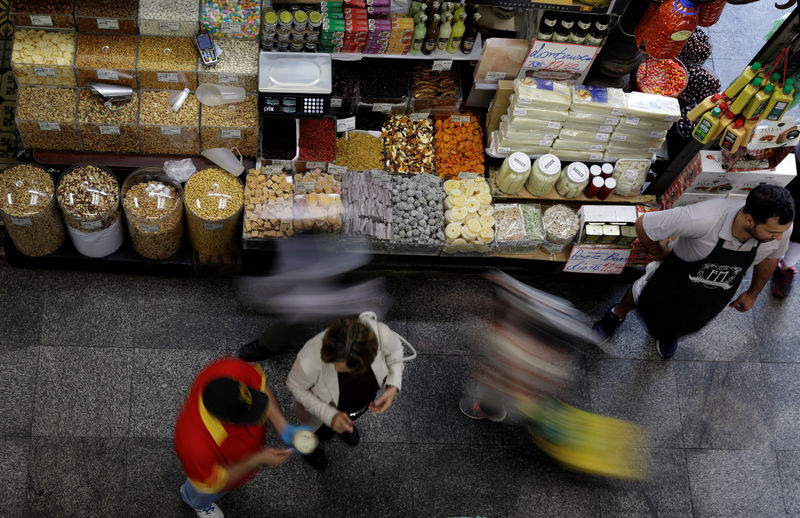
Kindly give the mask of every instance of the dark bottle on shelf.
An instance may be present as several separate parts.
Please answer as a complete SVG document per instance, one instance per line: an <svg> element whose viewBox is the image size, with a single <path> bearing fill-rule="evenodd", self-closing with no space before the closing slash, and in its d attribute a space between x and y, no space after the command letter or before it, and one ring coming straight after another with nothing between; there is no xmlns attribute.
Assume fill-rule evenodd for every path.
<svg viewBox="0 0 800 518"><path fill-rule="evenodd" d="M576 24L577 28L581 29L584 31L588 32L591 27L592 27L593 23L592 15L588 14L582 14L577 17Z"/></svg>
<svg viewBox="0 0 800 518"><path fill-rule="evenodd" d="M430 55L435 50L438 36L440 15L438 13L433 15L433 19L428 26L422 51L426 55Z"/></svg>
<svg viewBox="0 0 800 518"><path fill-rule="evenodd" d="M594 23L594 27L600 31L607 32L610 22L610 15L604 15L598 16Z"/></svg>
<svg viewBox="0 0 800 518"><path fill-rule="evenodd" d="M546 11L543 16L539 26L539 31L536 39L547 41L551 40L553 36L555 28L558 23L558 19L556 15L550 11Z"/></svg>
<svg viewBox="0 0 800 518"><path fill-rule="evenodd" d="M592 46L600 46L603 42L608 32L608 23L598 25L598 23L595 23L585 38L584 44Z"/></svg>
<svg viewBox="0 0 800 518"><path fill-rule="evenodd" d="M575 24L575 20L574 16L570 14L565 14L567 15L562 16L560 20L559 26L564 28L569 31L571 31Z"/></svg>
<svg viewBox="0 0 800 518"><path fill-rule="evenodd" d="M440 6L440 2L436 0L428 3L426 7L425 13L428 17L428 21L432 21L434 14L438 14Z"/></svg>
<svg viewBox="0 0 800 518"><path fill-rule="evenodd" d="M476 12L473 16L468 26L465 31L462 41L461 49L463 54L470 54L474 46L479 30L479 22L481 15Z"/></svg>

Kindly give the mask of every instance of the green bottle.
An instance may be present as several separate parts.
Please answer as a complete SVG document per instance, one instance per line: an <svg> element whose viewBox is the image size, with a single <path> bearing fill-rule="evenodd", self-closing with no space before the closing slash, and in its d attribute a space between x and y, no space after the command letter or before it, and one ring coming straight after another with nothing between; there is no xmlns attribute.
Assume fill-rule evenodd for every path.
<svg viewBox="0 0 800 518"><path fill-rule="evenodd" d="M465 22L467 15L465 10L462 10L456 22L453 24L450 38L446 49L448 53L455 53L459 50L465 30Z"/></svg>
<svg viewBox="0 0 800 518"><path fill-rule="evenodd" d="M419 54L423 46L427 29L426 23L427 19L427 15L423 14L420 17L419 22L415 26L413 34L412 44L409 50L409 53L414 55Z"/></svg>

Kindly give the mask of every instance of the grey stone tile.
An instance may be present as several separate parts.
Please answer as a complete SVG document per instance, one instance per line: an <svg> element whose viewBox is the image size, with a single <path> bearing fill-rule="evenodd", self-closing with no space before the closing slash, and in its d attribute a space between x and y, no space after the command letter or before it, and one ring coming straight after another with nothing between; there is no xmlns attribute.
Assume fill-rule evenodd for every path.
<svg viewBox="0 0 800 518"><path fill-rule="evenodd" d="M787 299L778 299L771 295L771 289L769 283L758 298L753 310L755 322L758 326L758 350L761 361L768 362L800 362L800 347L796 347L800 340L800 328L797 324L796 316L800 313L800 291L796 286Z"/></svg>
<svg viewBox="0 0 800 518"><path fill-rule="evenodd" d="M776 453L786 511L788 515L793 517L800 516L800 451L778 451Z"/></svg>
<svg viewBox="0 0 800 518"><path fill-rule="evenodd" d="M773 434L772 447L778 450L800 450L800 364L779 364L763 363L762 367L764 375L766 398L768 402L767 413L770 417L770 428Z"/></svg>
<svg viewBox="0 0 800 518"><path fill-rule="evenodd" d="M406 365L404 372L404 382L402 391L396 396L391 407L384 414L376 415L369 411L356 420L356 425L359 430L362 443L410 443L412 434L412 412L414 411L410 394L415 388L406 384L409 379L414 368L413 361Z"/></svg>
<svg viewBox="0 0 800 518"><path fill-rule="evenodd" d="M660 361L644 361L607 359L599 362L589 370L589 380L592 412L627 420L643 426L651 432L653 441L661 447L683 447L680 412L678 407L677 392L673 363Z"/></svg>
<svg viewBox="0 0 800 518"><path fill-rule="evenodd" d="M29 435L33 416L37 369L39 357L39 347L28 347L9 350L0 354L0 371L4 373L0 380L0 393L4 395L0 404L0 413L5 417L0 422L0 434L7 435Z"/></svg>
<svg viewBox="0 0 800 518"><path fill-rule="evenodd" d="M411 475L413 491L413 516L418 517L445 516L506 516L509 505L506 481L510 475L506 466L506 456L502 447L495 446L413 444L412 449Z"/></svg>
<svg viewBox="0 0 800 518"><path fill-rule="evenodd" d="M125 349L65 348L42 347L40 354L32 435L67 437L73 436L118 437L127 436L130 405L131 371L133 352Z"/></svg>
<svg viewBox="0 0 800 518"><path fill-rule="evenodd" d="M220 356L217 352L205 350L179 350L145 349L138 348L133 351L133 377L131 389L129 436L167 439L173 437L176 417L193 382L196 375L212 361Z"/></svg>
<svg viewBox="0 0 800 518"><path fill-rule="evenodd" d="M408 333L407 338L417 350L419 354L435 354L466 355L474 353L477 343L487 330L488 322L477 317L464 316L456 320L440 320L432 314L429 320L414 320L408 322Z"/></svg>
<svg viewBox="0 0 800 518"><path fill-rule="evenodd" d="M741 313L731 308L726 308L703 328L697 332L680 338L675 359L726 361L758 361L758 337L757 328L754 324L754 315L752 311ZM740 292L747 288L743 285Z"/></svg>
<svg viewBox="0 0 800 518"><path fill-rule="evenodd" d="M678 389L685 448L741 449L768 448L770 444L769 427L764 409L763 378L760 364L754 363L704 362L675 362L675 377Z"/></svg>
<svg viewBox="0 0 800 518"><path fill-rule="evenodd" d="M0 478L0 486L3 490L0 494L0 515L9 517L24 516L26 505L26 481L28 473L29 455L29 437L12 437L0 436Z"/></svg>
<svg viewBox="0 0 800 518"><path fill-rule="evenodd" d="M687 449L686 454L694 514L699 517L712 516L741 517L771 517L784 515L784 508L780 486L780 481L775 453L770 451L735 450L699 450Z"/></svg>
<svg viewBox="0 0 800 518"><path fill-rule="evenodd" d="M183 314L160 312L138 317L138 321L132 325L136 328L130 338L129 346L169 349L206 349L218 352L231 351L258 337L268 326L270 320L259 315L230 315L198 312Z"/></svg>
<svg viewBox="0 0 800 518"><path fill-rule="evenodd" d="M44 294L47 285L43 278L34 271L16 268L6 267L0 269L0 299L3 308L0 312L0 327L3 331L0 335L0 352L11 351L39 345L41 336Z"/></svg>
<svg viewBox="0 0 800 518"><path fill-rule="evenodd" d="M650 335L639 312L634 310L629 312L626 318L609 341L604 344L599 345L599 349L607 356L612 358L629 359L655 360L660 358L655 350L654 341ZM611 305L606 305L597 317L598 321Z"/></svg>
<svg viewBox="0 0 800 518"><path fill-rule="evenodd" d="M466 417L459 411L458 403L470 381L469 376L475 366L475 357L453 356L432 356L420 356L413 364L405 381L406 393L410 400L412 409L411 422L412 443L484 444L500 444L502 440L502 428L497 424L486 420L474 421Z"/></svg>
<svg viewBox="0 0 800 518"><path fill-rule="evenodd" d="M758 52L765 42L763 38L772 27L774 21L786 13L775 8L775 2L756 2L745 5L735 5L727 4L718 22L708 29L713 43L721 39L741 42L741 48L737 51L735 47L731 49L732 56L752 57ZM743 29L746 29L746 38L741 38Z"/></svg>
<svg viewBox="0 0 800 518"><path fill-rule="evenodd" d="M490 283L485 279L479 276L467 275L447 275L445 276L426 276L423 281L409 282L406 287L406 309L409 322L433 320L457 321L467 316L485 314L492 305L493 293Z"/></svg>
<svg viewBox="0 0 800 518"><path fill-rule="evenodd" d="M143 516L194 516L193 512L183 501L180 495L180 487L186 478L171 439L148 439L128 439L126 454L128 461L126 467L124 500L129 509L136 509L136 513Z"/></svg>
<svg viewBox="0 0 800 518"><path fill-rule="evenodd" d="M126 439L98 437L86 438L51 438L40 437L32 439L27 492L30 515L39 517L74 516L103 518L111 516L125 516L131 514L122 495L126 492L125 474L128 461L126 453Z"/></svg>

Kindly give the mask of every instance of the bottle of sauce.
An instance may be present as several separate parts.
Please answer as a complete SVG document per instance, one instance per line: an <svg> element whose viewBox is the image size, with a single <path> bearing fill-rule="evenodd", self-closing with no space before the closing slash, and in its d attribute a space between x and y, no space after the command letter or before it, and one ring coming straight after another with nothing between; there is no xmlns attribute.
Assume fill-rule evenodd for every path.
<svg viewBox="0 0 800 518"><path fill-rule="evenodd" d="M734 113L737 114L741 113L750 101L753 96L758 92L761 87L762 82L762 78L756 77L752 82L743 88L736 97L730 106L730 110Z"/></svg>
<svg viewBox="0 0 800 518"><path fill-rule="evenodd" d="M558 22L557 17L552 12L546 11L541 21L538 32L537 39L545 41L550 41L554 34L555 28Z"/></svg>
<svg viewBox="0 0 800 518"><path fill-rule="evenodd" d="M461 47L462 53L466 54L470 54L474 46L479 30L479 22L481 15L477 12L473 14L471 22L467 28L466 28Z"/></svg>
<svg viewBox="0 0 800 518"><path fill-rule="evenodd" d="M724 130L734 122L737 116L730 109L726 109L726 104L721 102L719 107L721 111L719 119L719 123L715 130L711 135L711 141L715 140Z"/></svg>
<svg viewBox="0 0 800 518"><path fill-rule="evenodd" d="M445 52L452 33L452 26L451 24L452 16L449 12L444 15L444 22L440 25L436 50L441 52Z"/></svg>
<svg viewBox="0 0 800 518"><path fill-rule="evenodd" d="M432 54L436 47L439 28L440 18L440 14L434 14L431 23L428 25L422 50L423 54L428 55Z"/></svg>
<svg viewBox="0 0 800 518"><path fill-rule="evenodd" d="M661 4L653 4L648 9L634 31L635 40L638 48L652 57L658 59L676 58L698 24L698 8L694 3L688 0L668 0Z"/></svg>
<svg viewBox="0 0 800 518"><path fill-rule="evenodd" d="M761 65L759 62L755 62L744 70L742 74L724 91L725 96L732 99L734 97L747 85L756 77L757 72L761 69Z"/></svg>
<svg viewBox="0 0 800 518"><path fill-rule="evenodd" d="M465 30L466 11L462 11L459 15L457 21L453 25L451 35L447 47L447 52L454 53L459 49Z"/></svg>
<svg viewBox="0 0 800 518"><path fill-rule="evenodd" d="M705 144L711 141L713 134L720 123L719 119L721 112L720 108L717 107L712 110L704 114L699 120L692 134L693 137L702 144Z"/></svg>
<svg viewBox="0 0 800 518"><path fill-rule="evenodd" d="M744 119L738 118L734 124L728 126L722 133L719 144L722 149L730 153L734 153L740 148L745 136Z"/></svg>
<svg viewBox="0 0 800 518"><path fill-rule="evenodd" d="M414 55L419 54L423 47L427 30L426 24L427 20L427 16L423 14L419 17L419 22L415 25L413 34L412 43L409 53Z"/></svg>
<svg viewBox="0 0 800 518"><path fill-rule="evenodd" d="M760 116L765 109L772 96L774 88L773 84L769 83L760 91L756 92L741 114L746 118L760 117Z"/></svg>
<svg viewBox="0 0 800 518"><path fill-rule="evenodd" d="M453 19L457 21L462 13L466 13L465 0L461 0L453 14Z"/></svg>
<svg viewBox="0 0 800 518"><path fill-rule="evenodd" d="M793 84L788 81L787 82L783 89L779 89L775 91L766 106L761 115L761 118L772 121L777 121L781 119L793 100Z"/></svg>
<svg viewBox="0 0 800 518"><path fill-rule="evenodd" d="M687 113L687 119L693 122L704 113L718 106L724 98L724 94L720 93L709 96Z"/></svg>

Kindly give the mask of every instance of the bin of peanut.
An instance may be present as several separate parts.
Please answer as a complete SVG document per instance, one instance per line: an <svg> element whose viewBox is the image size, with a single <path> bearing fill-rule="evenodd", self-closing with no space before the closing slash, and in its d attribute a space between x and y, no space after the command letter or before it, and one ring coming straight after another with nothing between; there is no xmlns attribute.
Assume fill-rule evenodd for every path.
<svg viewBox="0 0 800 518"><path fill-rule="evenodd" d="M259 120L258 116L257 95L247 95L244 101L216 106L203 106L201 117L201 144L203 150L214 148L229 148L236 147L243 156L254 157L257 153Z"/></svg>
<svg viewBox="0 0 800 518"><path fill-rule="evenodd" d="M248 174L246 184L244 198L245 207L244 236L246 245L248 239L258 239L282 237L288 237L294 235L293 220L293 204L294 184L291 176L283 173L273 174L265 169L251 169Z"/></svg>
<svg viewBox="0 0 800 518"><path fill-rule="evenodd" d="M139 119L143 154L192 155L199 154L199 103L196 96L190 93L178 112L173 111L168 101L172 93L168 91L142 91L141 96Z"/></svg>
<svg viewBox="0 0 800 518"><path fill-rule="evenodd" d="M181 90L185 88L196 89L197 83L197 52L193 38L182 38L166 36L141 36L139 40L138 55L138 77L139 87L143 89L164 89Z"/></svg>
<svg viewBox="0 0 800 518"><path fill-rule="evenodd" d="M126 179L122 187L122 198L126 219L134 250L145 258L160 260L174 255L181 247L183 235L183 216L182 189L179 184L168 178L161 168L143 168L132 172Z"/></svg>
<svg viewBox="0 0 800 518"><path fill-rule="evenodd" d="M133 92L131 100L119 107L111 109L106 105L103 99L88 89L80 89L79 93L78 114L79 129L83 146L85 151L128 153L141 153L138 129L139 97L137 92Z"/></svg>
<svg viewBox="0 0 800 518"><path fill-rule="evenodd" d="M0 172L0 215L16 248L21 252L30 256L43 256L51 253L60 247L64 239L64 229L62 219L56 205L55 194L55 185L51 176L41 167L30 164L19 164Z"/></svg>
<svg viewBox="0 0 800 518"><path fill-rule="evenodd" d="M464 115L455 115L437 119L435 124L436 132L434 140L435 154L435 165L437 173L444 178L452 178L463 172L474 172L482 176L484 172L484 160L483 137L480 122L475 115L466 114Z"/></svg>
<svg viewBox="0 0 800 518"><path fill-rule="evenodd" d="M43 149L54 149L78 151L82 151L77 124L77 94L74 88L28 87L21 87L17 93L16 124L24 143L27 148Z"/></svg>
<svg viewBox="0 0 800 518"><path fill-rule="evenodd" d="M229 173L219 168L209 168L199 171L190 177L185 186L184 200L190 240L195 249L202 254L217 256L231 253L239 248L244 189L240 180Z"/></svg>
<svg viewBox="0 0 800 518"><path fill-rule="evenodd" d="M136 36L116 36L89 34L78 34L75 64L78 82L78 86L86 86L90 83L116 84L136 88L136 72L137 40Z"/></svg>

